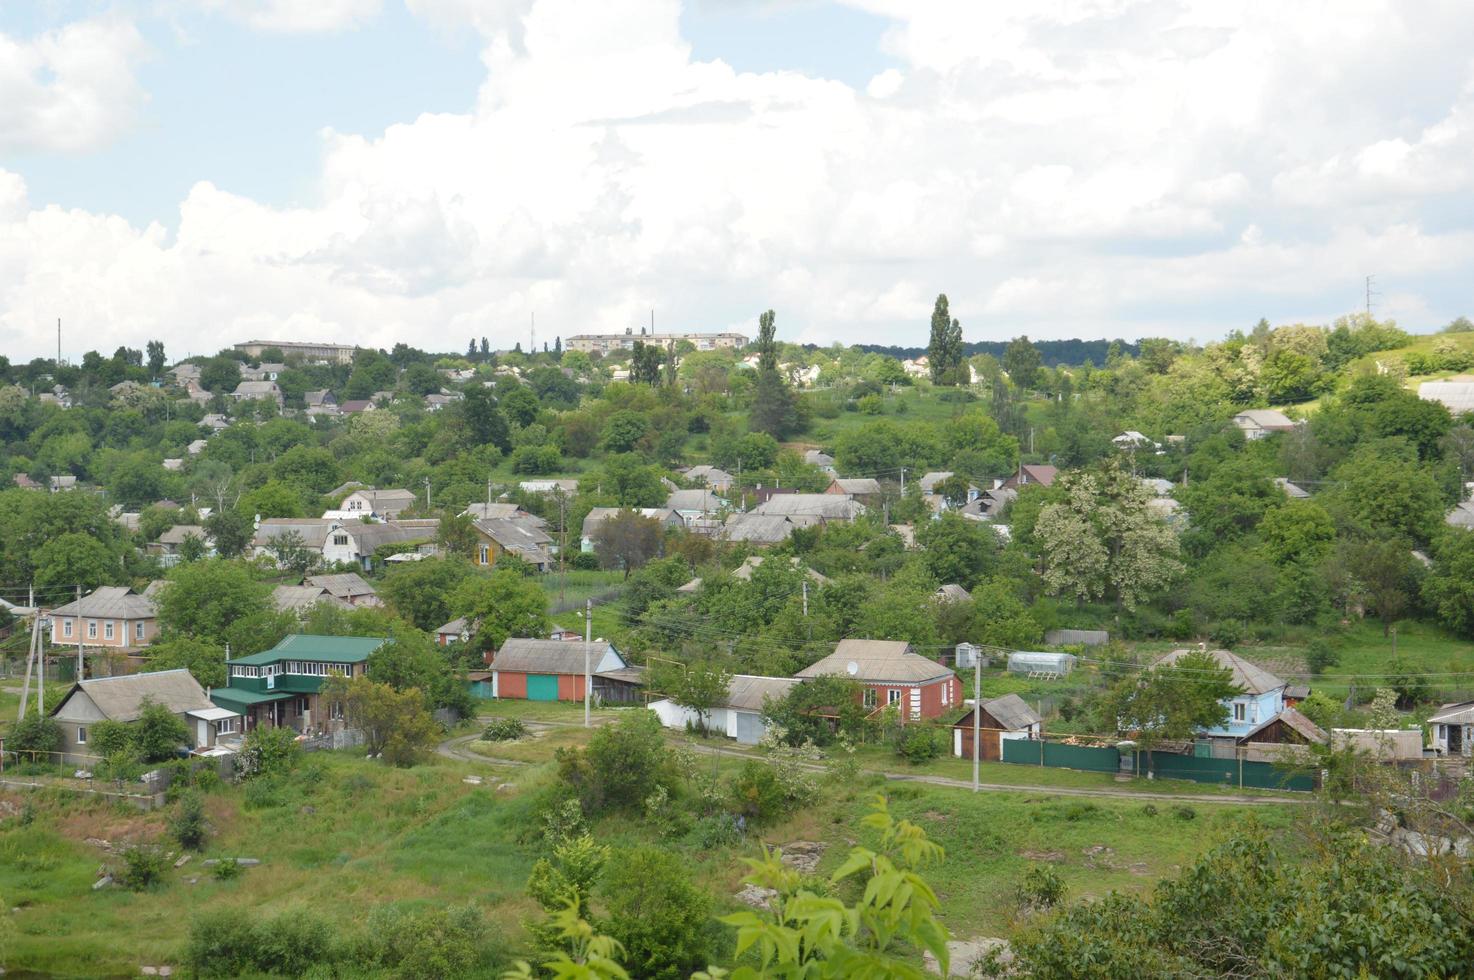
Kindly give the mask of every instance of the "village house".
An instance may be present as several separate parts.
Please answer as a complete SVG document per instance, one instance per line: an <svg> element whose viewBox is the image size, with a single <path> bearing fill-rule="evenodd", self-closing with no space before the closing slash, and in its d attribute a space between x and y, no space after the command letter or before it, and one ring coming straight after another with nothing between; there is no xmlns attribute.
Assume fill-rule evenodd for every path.
<svg viewBox="0 0 1474 980"><path fill-rule="evenodd" d="M835 461L832 456L817 449L810 449L805 452L803 458L805 463L816 467L832 477L836 475Z"/></svg>
<svg viewBox="0 0 1474 980"><path fill-rule="evenodd" d="M556 496L560 494L571 498L576 495L579 482L575 479L542 479L521 481L518 488L525 493Z"/></svg>
<svg viewBox="0 0 1474 980"><path fill-rule="evenodd" d="M1230 671L1232 683L1240 689L1240 693L1224 701L1229 719L1221 726L1205 730L1200 734L1211 739L1241 739L1267 722L1277 717L1285 709L1284 700L1285 682L1262 668L1227 650L1178 649L1157 660L1152 667L1170 666L1192 653L1207 652L1221 667Z"/></svg>
<svg viewBox="0 0 1474 980"><path fill-rule="evenodd" d="M336 522L330 530L322 549L324 563L351 562L364 571L371 571L381 549L393 548L397 551L411 550L426 554L435 553L439 522L435 519L376 523Z"/></svg>
<svg viewBox="0 0 1474 980"><path fill-rule="evenodd" d="M334 673L350 678L366 675L368 656L386 641L382 638L290 634L272 649L227 661L228 687L211 690L210 699L215 705L243 715L245 732L260 726L289 727L302 734L341 730L343 726L342 703L322 704L319 694L324 681Z"/></svg>
<svg viewBox="0 0 1474 980"><path fill-rule="evenodd" d="M592 694L595 699L607 702L639 702L644 668L632 667L612 644L600 638L590 643L526 638L510 638L494 654L488 653L486 661L491 671L492 697L538 701L580 701L584 699L586 666L592 677Z"/></svg>
<svg viewBox="0 0 1474 980"><path fill-rule="evenodd" d="M156 608L151 600L121 586L102 586L78 600L57 607L50 612L53 645L76 646L79 641L83 647L103 647L121 650L143 647L152 642L158 631Z"/></svg>
<svg viewBox="0 0 1474 980"><path fill-rule="evenodd" d="M598 528L603 522L619 514L625 508L609 507L594 507L587 514L582 525L580 546L583 553L592 553L595 549L595 541ZM642 517L659 521L666 528L681 528L684 524L682 517L673 510L666 508L642 508L638 511Z"/></svg>
<svg viewBox="0 0 1474 980"><path fill-rule="evenodd" d="M729 516L717 535L725 540L746 542L761 545L773 545L786 540L795 528L812 526L823 523L821 518L804 515L789 516L752 513L734 513Z"/></svg>
<svg viewBox="0 0 1474 980"><path fill-rule="evenodd" d="M1457 703L1446 704L1428 720L1432 747L1439 755L1469 758L1474 754L1474 700Z"/></svg>
<svg viewBox="0 0 1474 980"><path fill-rule="evenodd" d="M305 585L321 589L334 598L351 606L381 606L382 603L373 587L356 573L308 575L304 581Z"/></svg>
<svg viewBox="0 0 1474 980"><path fill-rule="evenodd" d="M751 512L759 515L814 518L824 523L851 522L866 513L866 506L846 495L801 493L774 496L755 507Z"/></svg>
<svg viewBox="0 0 1474 980"><path fill-rule="evenodd" d="M1231 421L1243 432L1245 440L1254 441L1275 433L1291 431L1297 424L1280 412L1272 409L1247 409L1233 416Z"/></svg>
<svg viewBox="0 0 1474 980"><path fill-rule="evenodd" d="M847 496L863 504L873 506L880 502L883 492L879 481L873 478L834 478L824 492L825 494Z"/></svg>
<svg viewBox="0 0 1474 980"><path fill-rule="evenodd" d="M345 609L352 608L348 602L333 595L321 586L309 585L288 585L284 584L275 586L272 595L273 606L280 612L291 612L300 616L306 614L319 603L323 603Z"/></svg>
<svg viewBox="0 0 1474 980"><path fill-rule="evenodd" d="M677 704L670 697L653 700L646 706L656 713L665 727L676 729L703 726L709 731L723 733L741 744L757 744L769 728L762 716L766 702L782 700L800 680L796 678L774 677L738 674L731 676L726 694L720 704L714 705L703 718L695 711Z"/></svg>
<svg viewBox="0 0 1474 980"><path fill-rule="evenodd" d="M547 572L555 560L549 550L553 540L540 523L513 518L487 518L474 521L473 525L478 541L473 560L476 565L493 568L503 555L509 554L530 564L539 572Z"/></svg>
<svg viewBox="0 0 1474 980"><path fill-rule="evenodd" d="M507 502L470 503L462 515L468 515L475 519L512 519L530 521L541 527L546 525L545 521L527 511L518 504Z"/></svg>
<svg viewBox="0 0 1474 980"><path fill-rule="evenodd" d="M1003 482L1002 488L1016 490L1020 487L1035 484L1047 487L1052 485L1058 474L1058 469L1053 466L1038 464L1020 464L1015 473Z"/></svg>
<svg viewBox="0 0 1474 980"><path fill-rule="evenodd" d="M62 762L84 765L98 760L91 750L91 729L102 720L124 723L136 721L148 703L162 705L187 724L189 739L180 749L212 748L218 737L236 734L240 720L238 715L218 715L206 692L186 668L169 670L79 680L49 714L62 731ZM202 713L204 718L190 717Z"/></svg>
<svg viewBox="0 0 1474 980"><path fill-rule="evenodd" d="M685 469L682 474L687 481L698 486L703 486L719 494L724 493L735 484L735 478L729 473L715 466L703 464Z"/></svg>
<svg viewBox="0 0 1474 980"><path fill-rule="evenodd" d="M162 533L159 538L147 546L147 553L160 557L162 567L168 568L177 563L186 539L192 538L199 542L203 549L202 555L210 556L214 555L214 541L201 525L175 525Z"/></svg>
<svg viewBox="0 0 1474 980"><path fill-rule="evenodd" d="M668 494L665 505L666 509L676 512L688 526L697 519L716 514L728 507L728 501L709 489L677 489Z"/></svg>
<svg viewBox="0 0 1474 980"><path fill-rule="evenodd" d="M957 475L951 471L932 471L923 475L918 482L923 497L934 495L939 496L937 486ZM977 500L981 493L980 488L969 482L967 488L963 505ZM951 503L943 500L940 507L933 508L938 510L950 507Z"/></svg>
<svg viewBox="0 0 1474 980"><path fill-rule="evenodd" d="M1238 745L1244 747L1244 758L1249 761L1277 761L1287 753L1297 751L1309 745L1325 745L1329 739L1328 734L1294 707L1286 706L1279 713L1263 721L1237 740Z"/></svg>
<svg viewBox="0 0 1474 980"><path fill-rule="evenodd" d="M476 628L470 623L466 617L457 617L442 625L435 630L436 643L441 646L449 646L454 643L469 641Z"/></svg>
<svg viewBox="0 0 1474 980"><path fill-rule="evenodd" d="M230 395L237 401L266 400L274 402L280 409L284 404L284 396L278 385L273 381L256 380L258 381L241 381Z"/></svg>
<svg viewBox="0 0 1474 980"><path fill-rule="evenodd" d="M1002 759L1004 741L1010 739L1039 739L1043 737L1043 722L1039 715L1017 694L1009 694L982 703L976 723L978 730L978 758L983 761L998 761ZM974 709L970 708L960 719L953 723L953 756L970 760L973 754Z"/></svg>
<svg viewBox="0 0 1474 980"><path fill-rule="evenodd" d="M412 491L402 489L379 490L369 486L352 492L342 500L337 509L342 516L361 517L367 516L382 521L397 519L404 511L413 508L418 500Z"/></svg>
<svg viewBox="0 0 1474 980"><path fill-rule="evenodd" d="M863 686L862 705L873 712L894 705L903 722L940 717L962 701L960 682L952 670L936 662L916 654L907 642L860 639L845 639L838 643L833 653L794 675L801 680L830 675L853 678Z"/></svg>

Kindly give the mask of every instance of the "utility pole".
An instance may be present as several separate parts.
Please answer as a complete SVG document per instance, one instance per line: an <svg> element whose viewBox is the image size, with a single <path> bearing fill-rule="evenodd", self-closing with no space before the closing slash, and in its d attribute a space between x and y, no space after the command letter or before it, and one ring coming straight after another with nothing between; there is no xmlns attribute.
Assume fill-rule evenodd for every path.
<svg viewBox="0 0 1474 980"><path fill-rule="evenodd" d="M900 492L902 497L904 498L905 490L905 482L906 468L901 466L900 471Z"/></svg>
<svg viewBox="0 0 1474 980"><path fill-rule="evenodd" d="M973 714L972 752L973 774L973 793L979 792L980 786L979 780L980 716L981 705L980 694L981 667L980 660L982 654L980 649L975 655L974 664L975 686Z"/></svg>
<svg viewBox="0 0 1474 980"><path fill-rule="evenodd" d="M559 484L556 495L559 505L559 512L560 544L559 548L560 582L559 598L561 603L565 600L566 580L566 545L567 541L566 528L566 495Z"/></svg>
<svg viewBox="0 0 1474 980"><path fill-rule="evenodd" d="M80 682L84 677L84 657L82 635L82 630L77 629L77 664L76 681ZM80 583L76 587L77 620L80 626L81 608L81 594ZM124 625L125 631L127 626L125 621Z"/></svg>
<svg viewBox="0 0 1474 980"><path fill-rule="evenodd" d="M488 519L491 515L490 510L492 503L492 481L491 477L488 477L487 482L487 496L486 500L487 508L487 515Z"/></svg>
<svg viewBox="0 0 1474 980"><path fill-rule="evenodd" d="M1374 292L1373 287L1375 278L1374 274L1365 276L1365 305L1366 313L1370 318L1372 306L1372 299L1373 295L1380 295Z"/></svg>
<svg viewBox="0 0 1474 980"><path fill-rule="evenodd" d="M585 685L584 710L584 728L591 728L590 714L591 692L591 642L592 602L591 598L586 600L585 617L586 626L585 631L585 669L584 673Z"/></svg>
<svg viewBox="0 0 1474 980"><path fill-rule="evenodd" d="M429 477L425 477L423 481L426 488L426 493L427 501L426 506L427 512L432 510L431 495L431 482Z"/></svg>
<svg viewBox="0 0 1474 980"><path fill-rule="evenodd" d="M56 367L60 369L62 358L62 333L61 318L57 319L57 352Z"/></svg>
<svg viewBox="0 0 1474 980"><path fill-rule="evenodd" d="M803 615L806 619L808 616L808 582L806 572L805 577L802 583L802 593Z"/></svg>

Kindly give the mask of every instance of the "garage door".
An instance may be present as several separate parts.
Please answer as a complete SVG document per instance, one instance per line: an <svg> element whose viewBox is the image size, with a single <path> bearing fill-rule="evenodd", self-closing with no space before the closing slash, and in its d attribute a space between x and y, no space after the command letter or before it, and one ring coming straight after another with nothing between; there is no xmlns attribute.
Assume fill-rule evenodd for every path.
<svg viewBox="0 0 1474 980"><path fill-rule="evenodd" d="M527 678L527 699L535 701L556 701L558 697L558 679L556 675L541 675L529 674Z"/></svg>

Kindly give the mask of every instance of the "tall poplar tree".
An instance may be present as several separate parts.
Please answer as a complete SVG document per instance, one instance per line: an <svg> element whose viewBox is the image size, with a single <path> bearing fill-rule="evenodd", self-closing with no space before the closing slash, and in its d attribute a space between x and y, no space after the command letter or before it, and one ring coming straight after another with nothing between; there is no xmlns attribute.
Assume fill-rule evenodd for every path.
<svg viewBox="0 0 1474 980"><path fill-rule="evenodd" d="M962 332L959 321L950 315L948 300L945 294L938 295L931 318L931 328L928 355L931 377L934 384L958 384L963 356Z"/></svg>

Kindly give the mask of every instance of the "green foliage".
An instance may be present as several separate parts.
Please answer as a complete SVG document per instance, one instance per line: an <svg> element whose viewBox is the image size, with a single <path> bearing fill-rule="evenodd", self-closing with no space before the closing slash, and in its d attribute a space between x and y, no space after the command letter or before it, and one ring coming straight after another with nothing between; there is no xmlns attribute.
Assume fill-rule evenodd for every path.
<svg viewBox="0 0 1474 980"><path fill-rule="evenodd" d="M861 733L866 712L861 704L862 686L852 678L828 675L804 680L792 687L783 698L765 701L762 715L765 722L783 733L783 740L792 746L809 742L822 747L832 743L836 737L828 717L837 717L839 730L854 737Z"/></svg>
<svg viewBox="0 0 1474 980"><path fill-rule="evenodd" d="M185 635L203 643L219 645L235 640L234 649L242 649L239 639L251 625L262 622L272 611L270 601L271 587L255 579L248 567L241 563L220 558L178 565L169 572L166 584L156 598L160 628L168 639Z"/></svg>
<svg viewBox="0 0 1474 980"><path fill-rule="evenodd" d="M950 729L944 729L922 724L913 724L902 727L895 742L897 754L913 765L925 763L945 755L951 746Z"/></svg>
<svg viewBox="0 0 1474 980"><path fill-rule="evenodd" d="M336 959L333 937L325 921L302 910L287 910L270 917L243 915L236 908L202 912L191 921L183 961L195 975L202 977L235 977L253 973L271 973L288 976L302 976L315 965Z"/></svg>
<svg viewBox="0 0 1474 980"><path fill-rule="evenodd" d="M1048 909L1059 905L1065 898L1067 888L1062 878L1054 868L1048 865L1033 865L1025 873L1017 889L1019 904L1026 909Z"/></svg>
<svg viewBox="0 0 1474 980"><path fill-rule="evenodd" d="M565 900L574 899L580 916L588 916L594 889L609 859L610 850L607 846L598 844L586 831L576 836L564 838L553 843L551 858L540 858L534 865L527 883L528 894L548 912L554 912Z"/></svg>
<svg viewBox="0 0 1474 980"><path fill-rule="evenodd" d="M710 919L712 901L708 892L694 881L686 860L661 848L646 846L619 853L610 863L602 885L605 913L600 926L624 948L623 962L635 975L660 980L678 980L707 963L715 924Z"/></svg>
<svg viewBox="0 0 1474 980"><path fill-rule="evenodd" d="M514 741L526 736L528 730L526 726L519 718L499 718L492 721L483 732L482 739L488 741Z"/></svg>
<svg viewBox="0 0 1474 980"><path fill-rule="evenodd" d="M115 876L119 884L131 891L139 892L152 889L162 884L170 864L164 851L153 844L141 844L127 847L121 851L122 864Z"/></svg>
<svg viewBox="0 0 1474 980"><path fill-rule="evenodd" d="M237 879L242 875L244 868L233 858L221 858L212 868L212 877L219 881L229 881Z"/></svg>
<svg viewBox="0 0 1474 980"><path fill-rule="evenodd" d="M35 586L44 589L81 584L84 594L101 585L116 581L120 572L116 557L103 542L83 533L64 533L48 541L37 550L34 557L36 567Z"/></svg>
<svg viewBox="0 0 1474 980"><path fill-rule="evenodd" d="M1191 652L1173 662L1138 672L1128 672L1102 698L1097 722L1103 729L1132 734L1148 755L1161 742L1188 739L1197 731L1222 726L1228 718L1228 709L1223 702L1241 692L1232 682L1231 672L1206 653Z"/></svg>
<svg viewBox="0 0 1474 980"><path fill-rule="evenodd" d="M1311 640L1306 649L1306 660L1307 666L1312 674L1318 675L1322 673L1329 667L1333 667L1339 664L1339 655L1326 639L1318 637Z"/></svg>
<svg viewBox="0 0 1474 980"><path fill-rule="evenodd" d="M61 751L63 744L63 734L60 725L50 717L37 714L28 714L10 727L6 740L6 749L24 753L56 753Z"/></svg>
<svg viewBox="0 0 1474 980"><path fill-rule="evenodd" d="M369 677L360 676L349 680L339 675L332 676L323 684L320 696L327 701L341 703L347 726L363 732L365 750L372 757L380 757L388 765L399 767L413 766L424 759L440 735L440 729L429 713L425 691L414 687L399 689L375 679L372 656Z"/></svg>
<svg viewBox="0 0 1474 980"><path fill-rule="evenodd" d="M1474 638L1474 534L1463 528L1450 528L1439 537L1435 544L1433 568L1421 584L1423 600L1437 613L1440 622L1461 636Z"/></svg>
<svg viewBox="0 0 1474 980"><path fill-rule="evenodd" d="M201 850L208 833L202 797L193 790L182 793L174 810L169 819L169 832L182 848L194 850Z"/></svg>
<svg viewBox="0 0 1474 980"><path fill-rule="evenodd" d="M965 519L954 511L948 511L937 520L927 522L917 529L916 537L926 569L939 583L960 585L970 590L996 566L999 539L992 530L978 522Z"/></svg>
<svg viewBox="0 0 1474 980"><path fill-rule="evenodd" d="M263 778L270 779L286 775L296 766L302 753L294 732L287 728L258 726L247 733L242 751L237 757L237 769L245 778Z"/></svg>
<svg viewBox="0 0 1474 980"><path fill-rule="evenodd" d="M673 762L658 718L652 711L631 711L622 714L618 721L598 727L583 749L560 749L557 758L560 779L580 801L585 813L592 815L612 810L631 810L639 807L648 793L657 785L674 785Z"/></svg>
<svg viewBox="0 0 1474 980"><path fill-rule="evenodd" d="M142 761L148 763L165 761L176 757L189 743L189 731L184 721L171 711L169 707L146 698L143 702L138 719L129 724L132 743Z"/></svg>
<svg viewBox="0 0 1474 980"><path fill-rule="evenodd" d="M464 617L477 626L473 645L479 650L499 649L510 637L538 637L546 635L551 627L547 612L548 595L537 582L509 570L498 569L485 576L468 577L450 593L449 613Z"/></svg>

